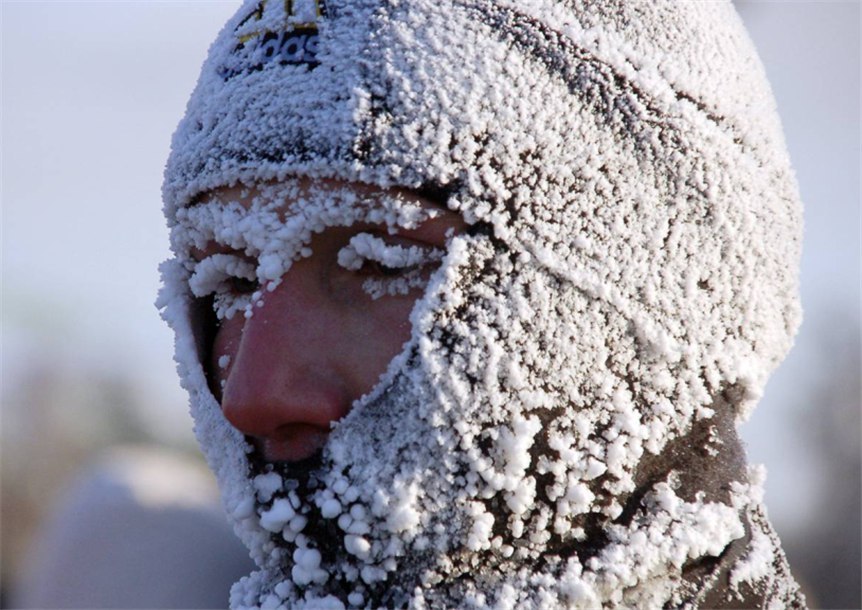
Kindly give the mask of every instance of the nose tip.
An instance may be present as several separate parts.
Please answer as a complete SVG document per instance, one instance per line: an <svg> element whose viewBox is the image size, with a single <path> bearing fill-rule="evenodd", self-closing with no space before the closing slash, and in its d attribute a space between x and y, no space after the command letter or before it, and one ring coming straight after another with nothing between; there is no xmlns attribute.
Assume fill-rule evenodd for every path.
<svg viewBox="0 0 862 610"><path fill-rule="evenodd" d="M267 461L299 461L312 456L323 448L333 423L345 416L349 410L349 402L341 393L308 378L296 379L288 372L280 371L271 365L257 366L247 360L259 360L253 350L251 355L244 354L246 362L240 357L227 379L222 398L222 410L227 420L236 428L249 437ZM256 373L245 373L250 368Z"/></svg>

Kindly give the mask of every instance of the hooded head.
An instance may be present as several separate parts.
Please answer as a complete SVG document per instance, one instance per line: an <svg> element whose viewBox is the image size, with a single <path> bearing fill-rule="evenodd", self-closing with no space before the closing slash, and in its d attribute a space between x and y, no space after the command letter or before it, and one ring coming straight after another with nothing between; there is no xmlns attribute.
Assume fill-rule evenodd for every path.
<svg viewBox="0 0 862 610"><path fill-rule="evenodd" d="M796 286L802 214L769 89L753 49L730 3L441 0L255 0L245 3L217 37L173 142L162 193L176 257L164 264L160 308L177 335L176 357L202 448L220 483L227 512L259 568L231 590L232 607L432 606L567 607L802 603L759 501L759 473L747 468L735 429L756 402L768 376L788 350L800 317ZM410 316L409 338L378 380L334 426L315 464L270 463L225 417L213 390L212 308L221 319L266 311L268 288L310 253L314 236L330 228L375 221L394 231L421 223L428 211L404 193L419 193L464 220L465 230L447 234L433 273L423 275ZM213 241L244 255L244 265L196 260L192 253ZM262 287L245 299L226 295L218 282L233 275ZM400 289L370 286L382 298Z"/></svg>

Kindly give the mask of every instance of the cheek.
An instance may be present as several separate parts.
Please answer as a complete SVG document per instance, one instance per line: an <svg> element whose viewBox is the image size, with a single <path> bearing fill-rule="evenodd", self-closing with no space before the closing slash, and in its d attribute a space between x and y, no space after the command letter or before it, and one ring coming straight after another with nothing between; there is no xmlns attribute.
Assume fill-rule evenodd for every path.
<svg viewBox="0 0 862 610"><path fill-rule="evenodd" d="M411 332L410 314L415 303L415 298L408 299L394 299L382 306L376 316L382 340L396 350L393 356L399 351L403 343L409 339Z"/></svg>
<svg viewBox="0 0 862 610"><path fill-rule="evenodd" d="M356 317L353 328L358 331L354 339L356 348L359 353L356 361L364 372L366 390L370 389L378 380L380 375L385 372L391 360L401 352L405 342L410 339L412 327L410 320L410 314L415 303L415 297L392 298L390 297L371 302Z"/></svg>

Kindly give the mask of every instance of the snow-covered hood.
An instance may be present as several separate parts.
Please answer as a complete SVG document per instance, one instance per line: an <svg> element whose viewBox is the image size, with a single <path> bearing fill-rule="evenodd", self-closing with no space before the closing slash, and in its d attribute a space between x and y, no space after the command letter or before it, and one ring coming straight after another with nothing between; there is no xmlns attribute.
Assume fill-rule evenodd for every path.
<svg viewBox="0 0 862 610"><path fill-rule="evenodd" d="M740 603L749 599L797 603L795 586L759 503L759 474L746 469L735 431L791 344L800 316L796 289L802 213L768 85L747 35L729 2L608 2L441 0L254 0L246 2L215 41L173 142L162 194L177 256L164 264L160 308L177 335L176 357L182 382L189 392L198 440L221 485L225 508L260 569L232 588L232 607L300 607L379 606L536 608ZM413 336L374 389L336 426L311 477L258 463L242 435L228 424L206 384L188 252L189 204L216 187L284 180L303 175L434 192L474 228L450 240L447 255L412 314ZM293 492L296 477L311 489L304 497Z"/></svg>

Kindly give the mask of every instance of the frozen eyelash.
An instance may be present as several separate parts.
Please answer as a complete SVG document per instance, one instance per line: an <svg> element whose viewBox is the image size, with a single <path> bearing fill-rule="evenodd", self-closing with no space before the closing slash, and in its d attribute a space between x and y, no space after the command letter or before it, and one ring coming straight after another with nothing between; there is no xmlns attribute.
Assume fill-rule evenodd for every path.
<svg viewBox="0 0 862 610"><path fill-rule="evenodd" d="M367 278L362 285L363 290L374 300L378 299L384 296L406 295L413 289L425 285L426 279L421 272L421 269L414 269L400 276L392 278Z"/></svg>
<svg viewBox="0 0 862 610"><path fill-rule="evenodd" d="M218 319L230 319L237 310L244 309L250 304L251 294L237 294L232 291L230 280L237 279L256 281L255 269L253 264L235 255L223 254L214 254L202 260L195 265L194 271L189 280L189 286L193 295L200 297L214 295L214 309Z"/></svg>
<svg viewBox="0 0 862 610"><path fill-rule="evenodd" d="M368 233L359 233L351 238L347 246L341 249L338 254L338 263L343 267L350 270L359 270L365 261L371 260L394 269L405 269L438 261L442 259L444 252L438 248L425 248L418 246L405 247L397 244L388 244L381 238Z"/></svg>
<svg viewBox="0 0 862 610"><path fill-rule="evenodd" d="M343 267L350 270L359 270L368 259L377 262L386 267L403 270L397 277L388 278L370 277L363 282L362 289L375 300L383 296L403 295L424 284L422 269L427 264L440 261L445 253L442 249L413 246L406 247L395 244L389 244L379 237L368 233L360 233L352 237L348 244L338 252L338 263Z"/></svg>
<svg viewBox="0 0 862 610"><path fill-rule="evenodd" d="M202 297L213 293L224 292L225 280L232 278L239 278L252 281L256 279L254 266L249 262L235 255L225 254L213 254L198 262L195 266L194 271L189 281L190 289L195 296Z"/></svg>

